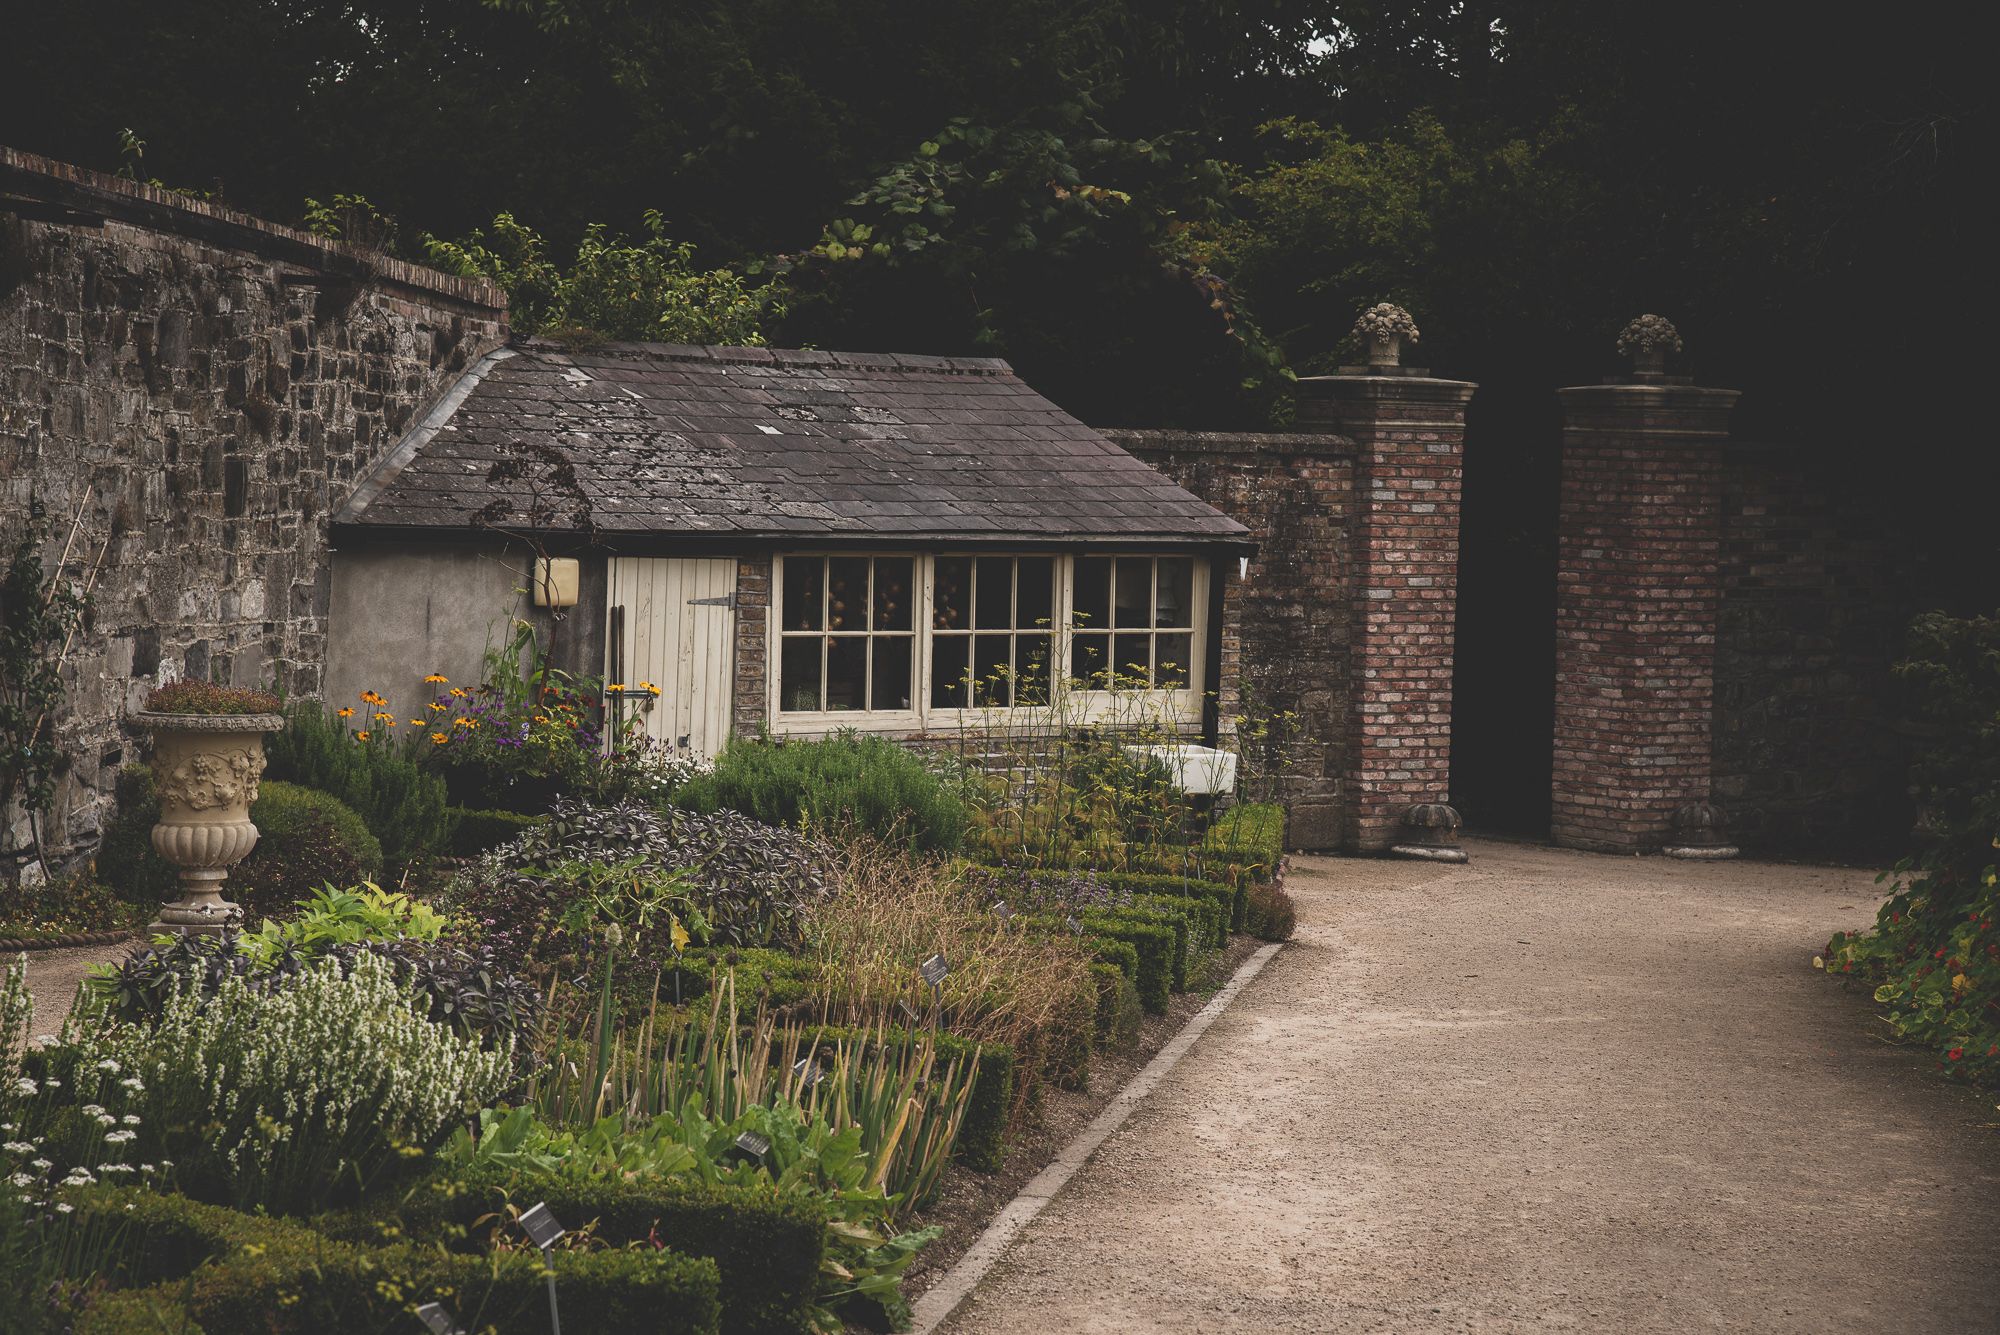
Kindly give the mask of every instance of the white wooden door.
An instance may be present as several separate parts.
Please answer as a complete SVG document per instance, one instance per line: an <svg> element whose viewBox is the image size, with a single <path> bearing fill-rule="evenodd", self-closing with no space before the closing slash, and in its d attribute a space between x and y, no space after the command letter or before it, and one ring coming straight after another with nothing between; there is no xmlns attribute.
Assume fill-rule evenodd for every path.
<svg viewBox="0 0 2000 1335"><path fill-rule="evenodd" d="M737 562L729 558L612 558L609 562L605 680L634 689L648 681L661 690L645 720L648 733L667 744L705 759L714 757L727 739L730 726L733 671L734 594Z"/></svg>

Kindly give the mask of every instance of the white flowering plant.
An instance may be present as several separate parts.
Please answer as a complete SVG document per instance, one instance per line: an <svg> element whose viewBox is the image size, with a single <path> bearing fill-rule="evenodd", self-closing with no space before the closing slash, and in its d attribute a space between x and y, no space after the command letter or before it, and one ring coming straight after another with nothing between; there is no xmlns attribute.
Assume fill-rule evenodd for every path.
<svg viewBox="0 0 2000 1335"><path fill-rule="evenodd" d="M72 1144L88 1131L113 1148L176 1161L179 1186L203 1198L283 1212L311 1209L353 1198L398 1166L420 1160L467 1111L492 1101L514 1081L512 1040L487 1047L423 1016L388 960L363 954L346 970L335 960L318 961L285 989L267 990L248 977L226 978L212 994L176 988L153 1023L124 1022L102 1001L83 996L58 1045L36 1055L46 1081L69 1081L67 1117L48 1119L52 1143Z"/></svg>

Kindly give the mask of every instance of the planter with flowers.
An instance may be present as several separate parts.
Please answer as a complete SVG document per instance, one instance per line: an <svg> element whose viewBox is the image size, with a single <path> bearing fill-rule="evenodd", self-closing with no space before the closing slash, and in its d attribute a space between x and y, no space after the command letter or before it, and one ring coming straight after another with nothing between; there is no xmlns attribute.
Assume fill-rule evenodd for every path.
<svg viewBox="0 0 2000 1335"><path fill-rule="evenodd" d="M179 869L181 897L162 906L153 931L218 933L241 922L242 909L224 898L221 890L229 869L254 849L259 832L248 816L265 767L264 736L283 726L279 700L270 693L185 680L155 689L134 721L150 730L154 740L153 767L161 811L150 837L154 850Z"/></svg>
<svg viewBox="0 0 2000 1335"><path fill-rule="evenodd" d="M1419 331L1408 311L1391 303L1381 302L1363 311L1357 319L1350 336L1358 344L1365 348L1367 364L1371 368L1400 367L1402 346L1406 341L1413 346L1419 342Z"/></svg>

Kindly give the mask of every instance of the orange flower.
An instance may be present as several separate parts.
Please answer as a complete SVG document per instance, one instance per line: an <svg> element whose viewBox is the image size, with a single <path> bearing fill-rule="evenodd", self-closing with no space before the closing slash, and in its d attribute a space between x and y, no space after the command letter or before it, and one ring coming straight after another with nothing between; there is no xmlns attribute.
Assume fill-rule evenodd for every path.
<svg viewBox="0 0 2000 1335"><path fill-rule="evenodd" d="M394 716L388 712L382 711L378 711L371 716L376 722L386 722L394 726Z"/></svg>
<svg viewBox="0 0 2000 1335"><path fill-rule="evenodd" d="M337 711L338 717L345 718L352 717L355 711L352 707L343 707Z"/></svg>
<svg viewBox="0 0 2000 1335"><path fill-rule="evenodd" d="M464 688L452 687L449 693L452 697L461 698L467 697L468 693Z"/></svg>
<svg viewBox="0 0 2000 1335"><path fill-rule="evenodd" d="M453 720L453 726L463 728L474 726L474 720L464 717L460 717Z"/></svg>
<svg viewBox="0 0 2000 1335"><path fill-rule="evenodd" d="M433 711L442 711L448 708L444 703L434 701L427 707Z"/></svg>
<svg viewBox="0 0 2000 1335"><path fill-rule="evenodd" d="M364 742L370 741L371 733L366 730L362 730L355 733L357 740Z"/></svg>
<svg viewBox="0 0 2000 1335"><path fill-rule="evenodd" d="M537 724L546 724L548 721L547 715L537 715L533 716L533 722Z"/></svg>
<svg viewBox="0 0 2000 1335"><path fill-rule="evenodd" d="M441 673L434 672L423 679L426 683L444 684L448 683L449 679Z"/></svg>
<svg viewBox="0 0 2000 1335"><path fill-rule="evenodd" d="M385 702L379 694L372 690L365 690L360 693L358 698L365 703L381 705Z"/></svg>
<svg viewBox="0 0 2000 1335"><path fill-rule="evenodd" d="M431 739L435 745L444 745L448 740L447 734L440 732L431 734Z"/></svg>
<svg viewBox="0 0 2000 1335"><path fill-rule="evenodd" d="M423 728L428 726L426 720L422 718L409 719L410 726Z"/></svg>

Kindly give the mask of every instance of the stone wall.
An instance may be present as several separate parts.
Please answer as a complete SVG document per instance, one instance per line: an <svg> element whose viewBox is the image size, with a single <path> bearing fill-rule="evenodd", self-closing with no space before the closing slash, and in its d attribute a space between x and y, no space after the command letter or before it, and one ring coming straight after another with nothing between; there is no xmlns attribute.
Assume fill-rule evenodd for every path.
<svg viewBox="0 0 2000 1335"><path fill-rule="evenodd" d="M81 505L80 554L104 553L88 623L65 660L66 705L59 741L70 762L44 842L56 853L89 845L106 814L113 773L141 744L120 722L158 681L185 675L312 694L320 691L330 590L326 519L355 479L458 372L505 339L505 305L497 289L340 246L179 196L0 148L0 534L16 534L32 499L67 523ZM22 812L0 822L0 875L29 842Z"/></svg>
<svg viewBox="0 0 2000 1335"><path fill-rule="evenodd" d="M1308 848L1338 847L1347 835L1346 725L1349 709L1350 542L1354 502L1354 442L1333 434L1277 433L1247 434L1113 430L1105 434L1201 498L1249 527L1259 549L1244 578L1229 581L1224 595L1224 681L1240 680L1243 698L1222 701L1225 720L1243 714L1294 714L1301 738L1278 790L1291 812L1289 843Z"/></svg>
<svg viewBox="0 0 2000 1335"><path fill-rule="evenodd" d="M1908 746L1898 731L1890 665L1900 655L1909 618L1918 610L1912 544L1885 517L1865 478L1843 478L1808 448L1738 442L1730 449L1724 468L1723 594L1715 654L1714 792L1745 850L1803 857L1870 854L1903 847L1914 815L1907 790Z"/></svg>

